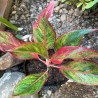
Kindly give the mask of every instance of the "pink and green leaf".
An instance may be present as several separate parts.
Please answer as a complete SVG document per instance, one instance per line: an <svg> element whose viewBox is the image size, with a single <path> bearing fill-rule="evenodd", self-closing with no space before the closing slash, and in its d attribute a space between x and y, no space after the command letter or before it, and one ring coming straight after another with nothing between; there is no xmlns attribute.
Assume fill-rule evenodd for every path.
<svg viewBox="0 0 98 98"><path fill-rule="evenodd" d="M56 38L56 34L52 26L49 22L48 19L51 15L53 11L54 5L54 1L51 1L51 2L48 6L42 13L39 17L37 21L34 23L33 28L33 38L35 42L38 42L42 44L48 49L54 44Z"/></svg>
<svg viewBox="0 0 98 98"><path fill-rule="evenodd" d="M0 31L0 50L4 51L4 52L9 50L10 48L10 50L22 44L22 43L26 43L21 40L14 37L15 36L11 34L11 33L3 31Z"/></svg>
<svg viewBox="0 0 98 98"><path fill-rule="evenodd" d="M25 78L18 83L15 88L14 93L15 96L22 95L31 95L39 91L48 77L48 75L45 71L45 73L35 74L30 75Z"/></svg>
<svg viewBox="0 0 98 98"><path fill-rule="evenodd" d="M88 85L98 85L98 65L92 62L88 62L84 61L80 62L79 60L79 62L73 61L63 66L60 70L63 74L64 76L68 78L74 82L76 82Z"/></svg>
<svg viewBox="0 0 98 98"><path fill-rule="evenodd" d="M28 42L26 43L25 43L17 47L10 51L10 50L8 51L12 53L12 56L13 54L16 58L25 59L31 59L39 57L37 56L40 55L46 58L48 57L48 53L46 48L42 45L38 43Z"/></svg>
<svg viewBox="0 0 98 98"><path fill-rule="evenodd" d="M33 28L33 33L34 41L37 42L41 43L42 44L48 49L54 44L56 37L55 38L56 34L53 29L49 22L44 18L45 19L41 19L39 24L37 28Z"/></svg>
<svg viewBox="0 0 98 98"><path fill-rule="evenodd" d="M49 17L50 18L53 12L54 6L54 0L52 0L48 5L46 9L42 12L38 18L38 20L34 23L33 28L36 28L40 22L40 20L46 17L47 21Z"/></svg>
<svg viewBox="0 0 98 98"><path fill-rule="evenodd" d="M83 60L85 58L89 58L98 57L98 53L96 51L86 48L78 46L67 46L60 48L51 58L51 62L55 64L60 64L64 61L63 60L68 58L76 60Z"/></svg>
<svg viewBox="0 0 98 98"><path fill-rule="evenodd" d="M57 39L55 43L54 47L56 51L62 47L65 46L76 46L80 45L81 38L84 34L88 34L88 33L96 31L98 29L85 29L81 30L78 30L67 33L64 34Z"/></svg>

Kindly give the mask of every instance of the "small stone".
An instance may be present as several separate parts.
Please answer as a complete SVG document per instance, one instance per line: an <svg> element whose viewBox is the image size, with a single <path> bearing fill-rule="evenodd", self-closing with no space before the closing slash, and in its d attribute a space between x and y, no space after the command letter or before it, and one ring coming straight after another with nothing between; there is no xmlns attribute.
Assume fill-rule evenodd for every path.
<svg viewBox="0 0 98 98"><path fill-rule="evenodd" d="M59 13L62 13L64 11L61 9L60 8Z"/></svg>
<svg viewBox="0 0 98 98"><path fill-rule="evenodd" d="M39 6L39 11L42 11L42 6Z"/></svg>
<svg viewBox="0 0 98 98"><path fill-rule="evenodd" d="M71 15L75 12L74 11L72 8L71 10L69 10L68 14Z"/></svg>
<svg viewBox="0 0 98 98"><path fill-rule="evenodd" d="M88 16L84 16L84 18L88 19L90 17Z"/></svg>
<svg viewBox="0 0 98 98"><path fill-rule="evenodd" d="M21 19L25 19L25 16L23 15L22 14Z"/></svg>
<svg viewBox="0 0 98 98"><path fill-rule="evenodd" d="M26 14L26 17L30 17L30 15L28 14Z"/></svg>
<svg viewBox="0 0 98 98"><path fill-rule="evenodd" d="M55 1L55 7L57 7L59 5L60 1Z"/></svg>
<svg viewBox="0 0 98 98"><path fill-rule="evenodd" d="M62 15L61 16L61 20L62 22L66 20L66 15L64 14Z"/></svg>
<svg viewBox="0 0 98 98"><path fill-rule="evenodd" d="M14 20L14 15L13 15L10 20Z"/></svg>
<svg viewBox="0 0 98 98"><path fill-rule="evenodd" d="M98 98L98 94L94 96L96 97L94 98Z"/></svg>
<svg viewBox="0 0 98 98"><path fill-rule="evenodd" d="M60 6L59 4L60 8L64 8L65 4L60 4Z"/></svg>
<svg viewBox="0 0 98 98"><path fill-rule="evenodd" d="M24 36L21 38L25 41L31 41L31 39L32 35L30 34Z"/></svg>
<svg viewBox="0 0 98 98"><path fill-rule="evenodd" d="M52 92L51 90L48 90L47 93L49 96L53 93Z"/></svg>
<svg viewBox="0 0 98 98"><path fill-rule="evenodd" d="M15 20L19 19L18 18L18 15L16 13L15 15Z"/></svg>
<svg viewBox="0 0 98 98"><path fill-rule="evenodd" d="M84 11L84 16L87 16L88 14L88 12L86 11Z"/></svg>
<svg viewBox="0 0 98 98"><path fill-rule="evenodd" d="M13 24L15 24L15 20L11 20L9 21Z"/></svg>
<svg viewBox="0 0 98 98"><path fill-rule="evenodd" d="M16 11L12 11L12 14L16 14Z"/></svg>
<svg viewBox="0 0 98 98"><path fill-rule="evenodd" d="M21 10L18 10L17 13L18 15L22 15L22 14Z"/></svg>
<svg viewBox="0 0 98 98"><path fill-rule="evenodd" d="M24 29L22 28L18 28L19 31L22 31Z"/></svg>
<svg viewBox="0 0 98 98"><path fill-rule="evenodd" d="M55 7L54 11L57 12L59 12L60 8L60 6L56 6L58 7Z"/></svg>
<svg viewBox="0 0 98 98"><path fill-rule="evenodd" d="M75 9L74 15L77 16L81 16L82 14L82 13L79 9Z"/></svg>
<svg viewBox="0 0 98 98"><path fill-rule="evenodd" d="M68 10L64 9L63 8L63 13L67 14L68 12Z"/></svg>
<svg viewBox="0 0 98 98"><path fill-rule="evenodd" d="M25 8L26 7L25 4L21 4L21 7Z"/></svg>
<svg viewBox="0 0 98 98"><path fill-rule="evenodd" d="M17 8L15 4L13 7L16 11L16 7Z"/></svg>

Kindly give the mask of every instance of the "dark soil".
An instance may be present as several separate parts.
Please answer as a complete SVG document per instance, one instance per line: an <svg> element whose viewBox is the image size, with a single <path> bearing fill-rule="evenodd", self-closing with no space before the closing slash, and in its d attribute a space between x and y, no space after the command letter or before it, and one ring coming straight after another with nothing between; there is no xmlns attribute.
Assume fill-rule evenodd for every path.
<svg viewBox="0 0 98 98"><path fill-rule="evenodd" d="M49 71L49 77L45 84L45 86L54 85L61 85L61 84L66 82L68 79L63 76L59 71L58 69L54 68L50 68ZM32 74L36 73L45 72L47 68L46 65L45 65L41 62L37 60L31 60L26 62L28 63L25 65L25 66L27 70L26 69L27 74Z"/></svg>

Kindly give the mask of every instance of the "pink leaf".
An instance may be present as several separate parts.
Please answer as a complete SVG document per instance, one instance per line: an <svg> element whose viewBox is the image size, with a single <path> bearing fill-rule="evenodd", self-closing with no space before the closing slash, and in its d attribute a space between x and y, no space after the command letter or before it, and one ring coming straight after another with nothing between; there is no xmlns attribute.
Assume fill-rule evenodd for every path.
<svg viewBox="0 0 98 98"><path fill-rule="evenodd" d="M47 7L40 15L37 21L34 23L33 28L36 28L37 27L39 23L42 18L46 17L47 19L50 18L51 14L52 16L54 5L54 0L52 0Z"/></svg>
<svg viewBox="0 0 98 98"><path fill-rule="evenodd" d="M94 57L98 57L98 53L96 53L96 51L86 48L79 46L67 46L60 48L51 58L51 62L55 64L61 64L62 63L64 59L70 58L75 60L79 60L80 58L80 60L86 58Z"/></svg>
<svg viewBox="0 0 98 98"><path fill-rule="evenodd" d="M22 44L22 43L26 43L25 42L21 40L14 37L15 36L11 34L11 33L3 31L0 31L0 50L4 51L4 52L12 49L13 48L14 48Z"/></svg>

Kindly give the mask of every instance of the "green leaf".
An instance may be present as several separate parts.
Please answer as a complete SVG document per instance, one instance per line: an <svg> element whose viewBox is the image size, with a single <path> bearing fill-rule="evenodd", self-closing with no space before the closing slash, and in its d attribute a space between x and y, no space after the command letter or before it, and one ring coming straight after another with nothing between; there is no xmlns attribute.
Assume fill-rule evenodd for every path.
<svg viewBox="0 0 98 98"><path fill-rule="evenodd" d="M37 27L33 27L33 31L34 41L37 42L41 43L42 44L48 49L53 45L56 37L55 38L56 35L54 30L53 29L53 28L46 18L42 18L39 23Z"/></svg>
<svg viewBox="0 0 98 98"><path fill-rule="evenodd" d="M77 61L73 61L69 63L64 66L61 70L61 71L66 77L75 82L76 82L88 85L98 85L98 65L92 62L88 62L84 61L80 62L82 61L75 62Z"/></svg>
<svg viewBox="0 0 98 98"><path fill-rule="evenodd" d="M64 34L57 39L55 43L54 47L56 51L60 48L64 46L76 46L80 45L81 36L84 36L82 35L87 34L93 31L96 31L98 29L84 29L82 30L78 30L67 33Z"/></svg>
<svg viewBox="0 0 98 98"><path fill-rule="evenodd" d="M17 47L10 51L15 57L22 59L32 59L37 57L37 55L40 55L46 58L48 57L48 53L46 48L44 48L44 46L38 43L28 42L25 43Z"/></svg>
<svg viewBox="0 0 98 98"><path fill-rule="evenodd" d="M86 4L83 4L82 7L82 11L84 11L85 10Z"/></svg>
<svg viewBox="0 0 98 98"><path fill-rule="evenodd" d="M0 22L10 28L16 31L18 31L18 28L12 24L7 20L4 18L0 16Z"/></svg>
<svg viewBox="0 0 98 98"><path fill-rule="evenodd" d="M30 95L35 93L39 91L48 77L48 75L45 71L45 73L35 74L30 75L25 78L18 83L15 88L14 93L15 96L22 95Z"/></svg>
<svg viewBox="0 0 98 98"><path fill-rule="evenodd" d="M79 7L83 4L82 2L79 2L76 4L78 8Z"/></svg>
<svg viewBox="0 0 98 98"><path fill-rule="evenodd" d="M87 4L85 8L88 9L92 7L97 3L98 3L98 0L93 0L95 1L92 1L88 3Z"/></svg>
<svg viewBox="0 0 98 98"><path fill-rule="evenodd" d="M67 0L61 0L61 2L65 2Z"/></svg>

